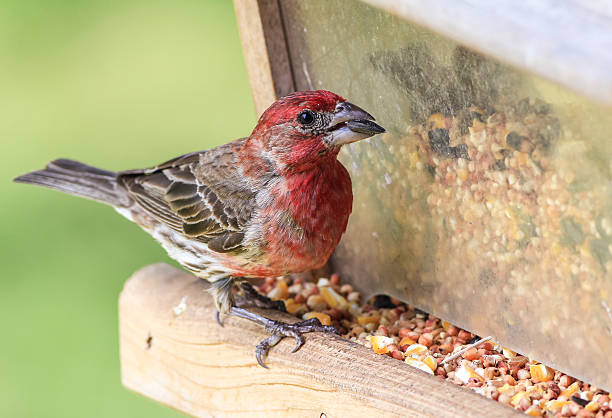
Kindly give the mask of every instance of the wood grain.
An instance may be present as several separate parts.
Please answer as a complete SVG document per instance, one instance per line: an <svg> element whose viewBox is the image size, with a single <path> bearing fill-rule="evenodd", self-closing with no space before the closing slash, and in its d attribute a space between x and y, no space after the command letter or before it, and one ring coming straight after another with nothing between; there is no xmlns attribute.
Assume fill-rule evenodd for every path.
<svg viewBox="0 0 612 418"><path fill-rule="evenodd" d="M307 335L307 342L301 350L292 354L293 341L286 339L271 351L267 361L268 371L257 365L254 355L254 345L267 336L260 327L248 321L226 316L223 329L215 323L212 299L205 290L205 282L163 263L142 268L127 281L120 297L119 307L121 371L123 384L130 389L188 414L200 416L302 416L319 417L323 412L328 417L362 416L501 417L517 415L515 411L385 356L376 355L370 350L337 336L315 333ZM272 318L291 320L296 318L276 312L265 312ZM184 311L173 309L181 305L183 300Z"/></svg>
<svg viewBox="0 0 612 418"><path fill-rule="evenodd" d="M604 0L568 0L561 2L554 0L499 0L493 1L471 0L439 0L427 3L426 8L421 0L361 0L367 3L440 33L468 47L555 82L606 104L612 105L612 15L612 3Z"/></svg>
<svg viewBox="0 0 612 418"><path fill-rule="evenodd" d="M295 90L280 12L278 0L233 0L245 59L256 110L258 117L276 98L289 94Z"/></svg>

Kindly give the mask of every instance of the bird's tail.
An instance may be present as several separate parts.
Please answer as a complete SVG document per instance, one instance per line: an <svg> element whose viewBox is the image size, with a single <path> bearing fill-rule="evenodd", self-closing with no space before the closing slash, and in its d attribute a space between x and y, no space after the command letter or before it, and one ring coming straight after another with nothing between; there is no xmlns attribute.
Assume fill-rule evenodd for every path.
<svg viewBox="0 0 612 418"><path fill-rule="evenodd" d="M117 207L126 207L130 205L131 199L126 191L118 182L118 173L100 169L67 159L58 159L49 163L45 169L25 174L14 179L15 182L33 184L43 186Z"/></svg>

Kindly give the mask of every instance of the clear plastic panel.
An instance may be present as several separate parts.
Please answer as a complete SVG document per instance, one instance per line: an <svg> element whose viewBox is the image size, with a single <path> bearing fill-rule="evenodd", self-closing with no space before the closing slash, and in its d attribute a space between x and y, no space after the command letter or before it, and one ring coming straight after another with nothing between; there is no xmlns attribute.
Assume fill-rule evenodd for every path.
<svg viewBox="0 0 612 418"><path fill-rule="evenodd" d="M481 335L491 335L508 347L611 390L610 355L612 347L612 111L539 78L518 71L421 28L356 1L301 0L281 2L294 74L298 89L329 89L371 112L389 133L344 147L340 158L353 176L354 207L347 232L334 256L334 267L365 294L388 293Z"/></svg>

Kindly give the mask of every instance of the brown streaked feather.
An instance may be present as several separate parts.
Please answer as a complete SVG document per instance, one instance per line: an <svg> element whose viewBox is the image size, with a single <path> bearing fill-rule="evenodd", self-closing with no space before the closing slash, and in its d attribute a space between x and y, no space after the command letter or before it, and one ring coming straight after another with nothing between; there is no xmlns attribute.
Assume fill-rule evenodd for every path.
<svg viewBox="0 0 612 418"><path fill-rule="evenodd" d="M255 204L255 194L235 165L236 149L245 140L240 140L208 151L187 154L169 161L151 169L126 171L119 174L119 179L125 187L132 198L148 213L171 228L187 237L206 243L211 251L224 253L242 251L245 229L250 221Z"/></svg>
<svg viewBox="0 0 612 418"><path fill-rule="evenodd" d="M244 233L240 232L234 232L232 233L225 233L218 236L209 241L208 244L209 249L217 252L224 253L233 251L239 248L244 238Z"/></svg>

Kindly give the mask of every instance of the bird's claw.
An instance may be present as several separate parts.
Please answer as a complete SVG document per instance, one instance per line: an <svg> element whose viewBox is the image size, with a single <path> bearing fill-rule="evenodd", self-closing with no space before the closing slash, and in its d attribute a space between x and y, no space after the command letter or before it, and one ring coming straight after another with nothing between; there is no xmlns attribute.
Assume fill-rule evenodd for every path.
<svg viewBox="0 0 612 418"><path fill-rule="evenodd" d="M215 312L215 318L217 323L222 327L224 326L221 320L220 315L220 311L217 309Z"/></svg>
<svg viewBox="0 0 612 418"><path fill-rule="evenodd" d="M329 332L339 334L338 330L332 326L323 326L317 317L291 324L289 324L279 321L271 321L265 325L265 330L272 335L257 345L256 350L256 358L259 364L264 368L268 368L261 358L266 356L271 348L277 344L285 337L291 337L295 338L296 344L291 353L297 352L304 344L305 340L302 334L310 332Z"/></svg>

